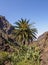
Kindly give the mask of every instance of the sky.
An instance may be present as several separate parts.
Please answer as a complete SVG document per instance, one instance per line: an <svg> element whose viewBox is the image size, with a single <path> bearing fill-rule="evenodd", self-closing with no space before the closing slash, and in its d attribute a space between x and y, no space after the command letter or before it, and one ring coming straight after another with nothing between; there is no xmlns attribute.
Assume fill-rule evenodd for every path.
<svg viewBox="0 0 48 65"><path fill-rule="evenodd" d="M17 19L21 19L21 18L25 19L26 18L28 20L30 20L30 24L32 24L32 22L35 22L35 27L37 28L38 32L37 36L38 34L38 36L47 31L48 31L48 0L0 0L0 15L5 16L8 21L9 21L13 26L15 22L19 20Z"/></svg>

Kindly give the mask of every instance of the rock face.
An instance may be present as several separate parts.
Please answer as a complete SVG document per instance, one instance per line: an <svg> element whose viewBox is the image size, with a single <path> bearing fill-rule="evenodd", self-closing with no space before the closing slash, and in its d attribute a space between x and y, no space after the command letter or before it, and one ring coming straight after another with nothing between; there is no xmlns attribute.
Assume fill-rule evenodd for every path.
<svg viewBox="0 0 48 65"><path fill-rule="evenodd" d="M0 16L0 29L4 31L5 33L10 34L11 34L11 33L14 28L6 19L4 16Z"/></svg>
<svg viewBox="0 0 48 65"><path fill-rule="evenodd" d="M48 65L48 31L46 32L40 36L39 37L37 41L38 41L39 46L41 50L41 65Z"/></svg>
<svg viewBox="0 0 48 65"><path fill-rule="evenodd" d="M14 42L14 36L12 35L12 31L14 28L6 19L4 16L0 16L0 50L7 51L13 51L10 47L9 42L12 43ZM10 41L11 39L12 41L13 42Z"/></svg>

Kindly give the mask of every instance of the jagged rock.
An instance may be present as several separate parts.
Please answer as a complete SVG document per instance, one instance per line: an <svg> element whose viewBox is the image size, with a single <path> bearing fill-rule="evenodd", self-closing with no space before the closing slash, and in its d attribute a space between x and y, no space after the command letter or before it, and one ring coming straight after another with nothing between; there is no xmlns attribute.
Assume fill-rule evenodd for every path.
<svg viewBox="0 0 48 65"><path fill-rule="evenodd" d="M6 16L0 16L0 29L7 33L7 34L11 34L11 33L14 28L7 20L5 17Z"/></svg>

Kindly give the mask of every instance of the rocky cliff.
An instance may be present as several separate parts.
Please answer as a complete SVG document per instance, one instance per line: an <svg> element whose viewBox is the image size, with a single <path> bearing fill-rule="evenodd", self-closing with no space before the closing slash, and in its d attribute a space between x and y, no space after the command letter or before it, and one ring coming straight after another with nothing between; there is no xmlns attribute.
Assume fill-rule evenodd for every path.
<svg viewBox="0 0 48 65"><path fill-rule="evenodd" d="M41 51L41 65L48 65L48 31L44 33L40 36L39 37L37 41Z"/></svg>

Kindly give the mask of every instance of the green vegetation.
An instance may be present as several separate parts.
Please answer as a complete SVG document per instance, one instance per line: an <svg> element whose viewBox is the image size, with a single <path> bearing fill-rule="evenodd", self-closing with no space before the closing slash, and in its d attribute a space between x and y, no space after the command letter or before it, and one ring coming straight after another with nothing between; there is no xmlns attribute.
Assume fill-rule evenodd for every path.
<svg viewBox="0 0 48 65"><path fill-rule="evenodd" d="M8 62L9 60L12 65L40 65L40 52L39 48L35 46L29 47L25 46L21 46L18 52L17 51L12 53L2 52L0 54L0 64L3 65L4 61L8 60Z"/></svg>

